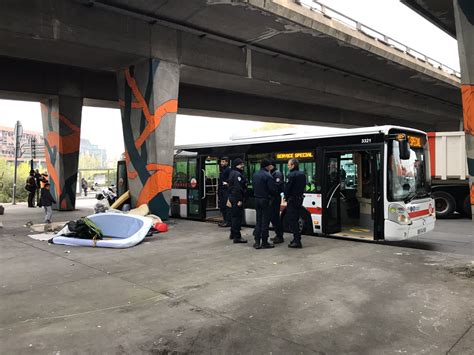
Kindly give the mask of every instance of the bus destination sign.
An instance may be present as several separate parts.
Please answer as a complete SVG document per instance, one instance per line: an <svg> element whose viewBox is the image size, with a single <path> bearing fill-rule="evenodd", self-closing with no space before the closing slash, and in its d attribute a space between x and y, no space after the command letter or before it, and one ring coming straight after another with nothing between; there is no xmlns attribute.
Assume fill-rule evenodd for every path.
<svg viewBox="0 0 474 355"><path fill-rule="evenodd" d="M308 159L313 158L313 153L311 152L293 152L289 153L277 153L276 155L276 159L279 160L283 160L295 158L296 159Z"/></svg>
<svg viewBox="0 0 474 355"><path fill-rule="evenodd" d="M407 137L410 147L417 148L421 148L423 147L422 143L422 139L420 136L416 136L408 135Z"/></svg>

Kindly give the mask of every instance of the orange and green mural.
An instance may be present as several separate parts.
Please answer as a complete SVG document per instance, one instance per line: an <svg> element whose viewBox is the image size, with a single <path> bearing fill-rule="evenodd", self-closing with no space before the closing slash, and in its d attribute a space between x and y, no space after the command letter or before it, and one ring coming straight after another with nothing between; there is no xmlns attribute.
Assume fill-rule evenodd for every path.
<svg viewBox="0 0 474 355"><path fill-rule="evenodd" d="M133 206L148 204L150 211L164 219L168 218L170 193L172 184L172 175L175 123L175 119L178 107L177 99L179 82L179 70L177 64L162 61L155 59L151 59L127 68L118 73L119 102L122 114L122 121L128 177Z"/></svg>
<svg viewBox="0 0 474 355"><path fill-rule="evenodd" d="M52 208L60 210L74 210L75 204L78 164L80 144L80 133L82 102L82 98L63 96L59 96L41 102L41 106L44 136L45 146L45 158L51 187L51 191L57 202Z"/></svg>
<svg viewBox="0 0 474 355"><path fill-rule="evenodd" d="M458 41L459 55L461 71L461 88L464 123L464 130L466 134L466 150L468 170L469 174L471 209L474 214L474 60L473 56L474 52L474 2L471 0L453 0L456 25L456 34Z"/></svg>

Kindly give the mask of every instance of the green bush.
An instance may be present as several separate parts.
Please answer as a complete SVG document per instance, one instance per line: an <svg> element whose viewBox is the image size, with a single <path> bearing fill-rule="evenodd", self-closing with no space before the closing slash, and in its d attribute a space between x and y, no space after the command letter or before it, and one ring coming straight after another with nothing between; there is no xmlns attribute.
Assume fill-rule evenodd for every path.
<svg viewBox="0 0 474 355"><path fill-rule="evenodd" d="M0 158L0 203L8 203L12 202L13 189L14 167L14 163L6 161L4 158ZM26 183L27 177L29 176L30 166L28 162L23 162L18 164L17 175L17 187L16 198L17 202L22 202L27 200L28 192L24 187Z"/></svg>

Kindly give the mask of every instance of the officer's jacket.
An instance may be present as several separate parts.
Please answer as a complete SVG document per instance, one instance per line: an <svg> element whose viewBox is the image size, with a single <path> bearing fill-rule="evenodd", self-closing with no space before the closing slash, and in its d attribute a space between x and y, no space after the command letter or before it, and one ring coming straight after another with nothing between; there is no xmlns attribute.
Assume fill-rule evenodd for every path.
<svg viewBox="0 0 474 355"><path fill-rule="evenodd" d="M243 201L246 190L247 182L245 177L240 170L234 169L230 171L228 182L229 196L229 200L234 201Z"/></svg>
<svg viewBox="0 0 474 355"><path fill-rule="evenodd" d="M227 166L223 169L221 169L219 176L218 184L218 188L221 189L227 189L228 187L229 186L222 184L225 182L229 183L228 182L229 176L232 170L231 168Z"/></svg>
<svg viewBox="0 0 474 355"><path fill-rule="evenodd" d="M302 197L305 191L306 182L306 178L305 173L297 169L293 169L288 175L288 179L284 191L285 198L288 202L288 200L295 197Z"/></svg>
<svg viewBox="0 0 474 355"><path fill-rule="evenodd" d="M284 179L283 175L280 171L276 170L272 170L271 174L276 183L277 187L278 194L281 194L283 191L284 193Z"/></svg>
<svg viewBox="0 0 474 355"><path fill-rule="evenodd" d="M266 170L262 168L254 174L252 179L253 185L254 197L259 198L264 198L268 199L277 195L278 194L277 187L276 183L271 174Z"/></svg>

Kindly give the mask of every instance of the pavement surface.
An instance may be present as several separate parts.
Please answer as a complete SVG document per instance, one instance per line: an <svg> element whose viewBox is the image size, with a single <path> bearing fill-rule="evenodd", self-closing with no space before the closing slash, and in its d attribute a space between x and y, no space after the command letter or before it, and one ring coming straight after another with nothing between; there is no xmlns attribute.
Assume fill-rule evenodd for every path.
<svg viewBox="0 0 474 355"><path fill-rule="evenodd" d="M253 250L250 245L233 245L228 239L228 232L213 224L171 219L169 232L157 235L133 248L121 250L59 246L28 238L29 230L22 225L27 221L42 222L42 210L7 205L0 233L0 354L11 354L316 354L474 354L474 255L472 245L472 222L468 220L439 221L434 232L401 246L308 236L303 237L304 249L298 250L288 249L285 244L270 250ZM53 221L70 220L90 213L92 200L79 200L79 211L54 214ZM251 236L251 229L245 228L244 234Z"/></svg>

